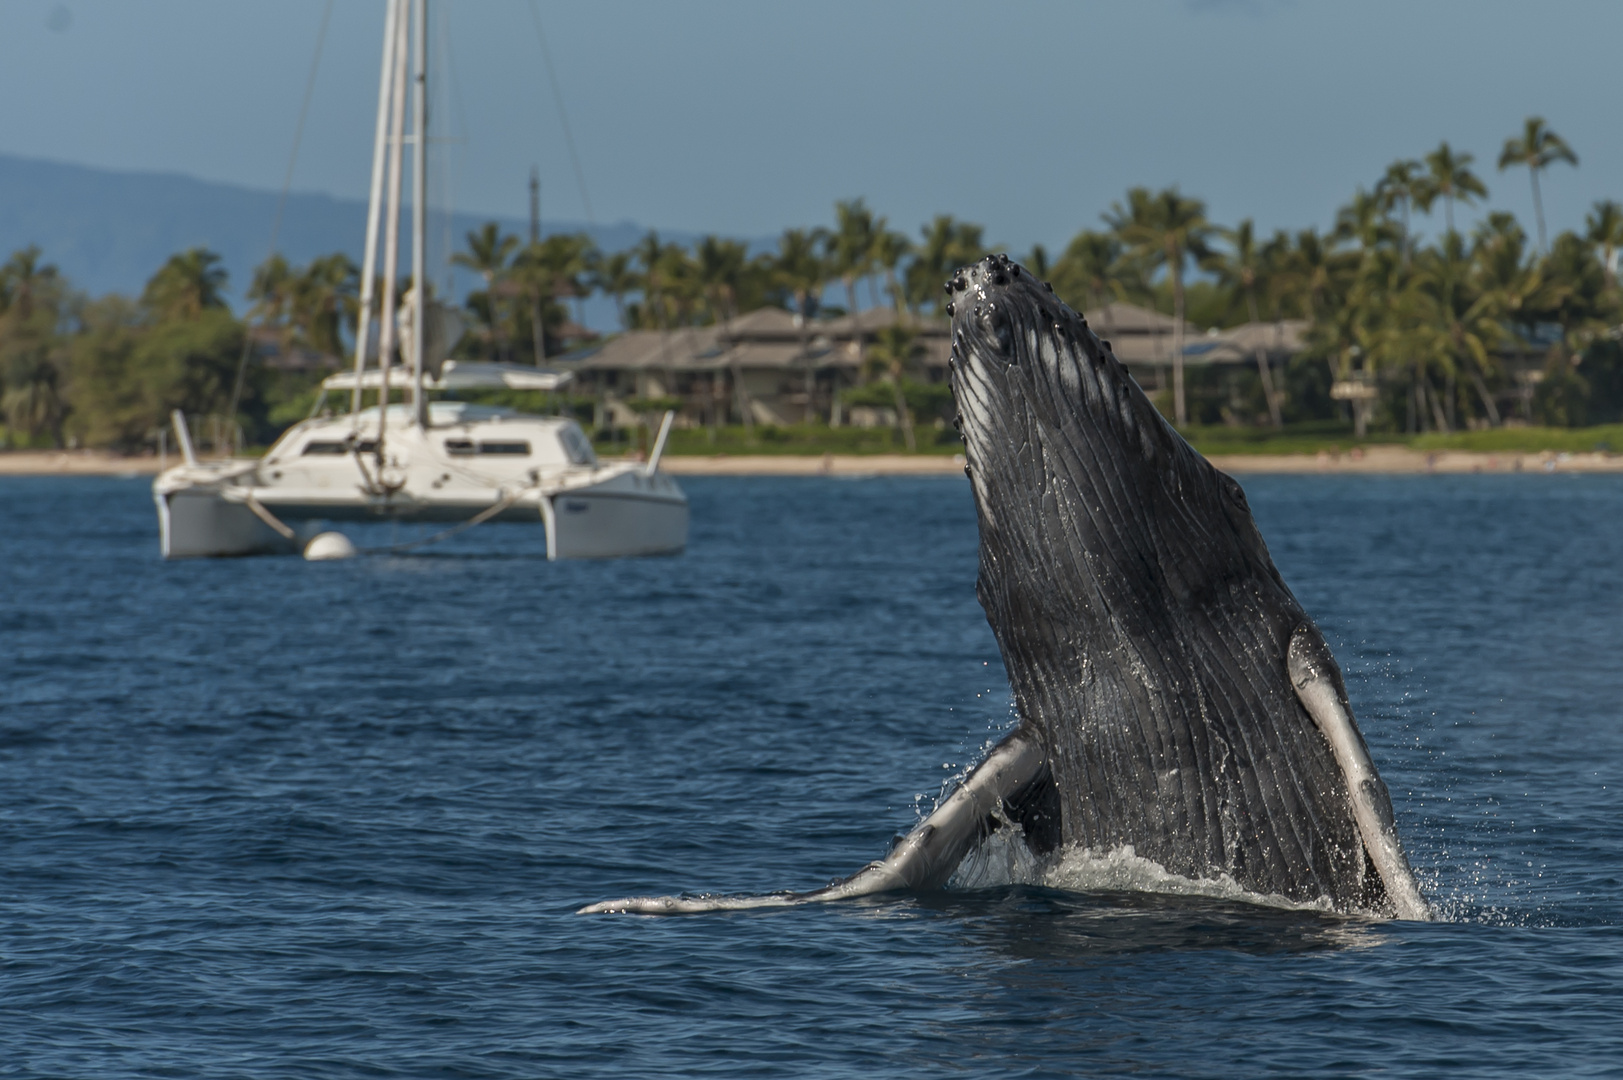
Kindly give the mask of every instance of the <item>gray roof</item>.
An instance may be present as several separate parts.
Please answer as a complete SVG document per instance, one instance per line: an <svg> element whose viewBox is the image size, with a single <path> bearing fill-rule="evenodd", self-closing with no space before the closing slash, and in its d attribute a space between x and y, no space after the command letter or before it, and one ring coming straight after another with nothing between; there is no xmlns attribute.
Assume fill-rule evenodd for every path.
<svg viewBox="0 0 1623 1080"><path fill-rule="evenodd" d="M800 369L806 367L856 367L860 361L853 337L868 337L897 321L897 314L892 308L877 308L831 320L815 320L802 331L794 314L777 307L764 307L719 325L625 332L603 342L600 346L558 359L558 364L582 373L617 370L702 371L729 369ZM925 366L944 366L950 350L947 319L909 316L918 332Z"/></svg>
<svg viewBox="0 0 1623 1080"><path fill-rule="evenodd" d="M904 317L917 332L925 367L943 367L950 352L950 320L936 316L899 315L892 307L879 307L830 320L813 320L803 332L794 313L775 307L763 307L720 325L626 332L554 362L580 373L645 370L686 371L801 369L807 366L854 368L860 363L855 338L869 338ZM1125 364L1136 366L1171 365L1175 319L1161 313L1118 301L1089 313L1089 326L1111 343L1113 353ZM1296 319L1275 323L1247 324L1227 330L1204 333L1185 321L1185 359L1187 364L1250 363L1259 342L1272 354L1300 352L1307 324Z"/></svg>
<svg viewBox="0 0 1623 1080"><path fill-rule="evenodd" d="M1114 335L1163 335L1170 338L1178 322L1173 317L1128 303L1117 301L1083 313L1094 331L1103 337L1114 339ZM1186 337L1195 337L1201 331L1185 320L1184 331Z"/></svg>
<svg viewBox="0 0 1623 1080"><path fill-rule="evenodd" d="M1247 323L1225 330L1211 332L1187 343L1184 351L1187 364L1235 364L1254 363L1257 349L1262 348L1273 358L1300 353L1305 346L1305 337L1310 324L1305 320L1283 320L1276 322Z"/></svg>

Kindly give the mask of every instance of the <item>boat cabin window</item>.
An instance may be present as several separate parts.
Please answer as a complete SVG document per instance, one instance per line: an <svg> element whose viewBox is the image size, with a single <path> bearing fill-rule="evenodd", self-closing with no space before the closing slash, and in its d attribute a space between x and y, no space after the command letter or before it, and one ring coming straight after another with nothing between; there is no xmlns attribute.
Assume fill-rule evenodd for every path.
<svg viewBox="0 0 1623 1080"><path fill-rule="evenodd" d="M445 451L452 456L492 455L529 456L531 452L529 441L511 440L482 440L477 443L468 439L447 439L444 443Z"/></svg>
<svg viewBox="0 0 1623 1080"><path fill-rule="evenodd" d="M568 424L560 430L560 441L566 455L571 463L577 465L595 465L597 461L594 451L589 441L581 430L572 424Z"/></svg>
<svg viewBox="0 0 1623 1080"><path fill-rule="evenodd" d="M337 456L349 453L353 450L362 453L369 453L376 450L376 440L363 440L353 444L340 440L312 440L303 446L300 455L320 455Z"/></svg>

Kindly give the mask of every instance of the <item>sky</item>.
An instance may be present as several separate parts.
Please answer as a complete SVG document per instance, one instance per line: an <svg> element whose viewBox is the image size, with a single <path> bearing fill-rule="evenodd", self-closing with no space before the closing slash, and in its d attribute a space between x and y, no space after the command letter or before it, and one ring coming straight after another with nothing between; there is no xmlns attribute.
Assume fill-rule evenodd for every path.
<svg viewBox="0 0 1623 1080"><path fill-rule="evenodd" d="M763 238L789 227L831 223L834 201L858 196L910 235L938 212L984 224L989 241L1019 254L1039 242L1056 251L1134 185L1174 186L1205 201L1218 224L1250 216L1262 230L1330 225L1337 207L1399 157L1421 157L1444 139L1472 154L1491 195L1484 209L1511 209L1534 231L1528 173L1495 169L1500 149L1528 115L1540 115L1578 151L1580 167L1553 166L1542 179L1550 229L1577 228L1595 199L1623 197L1623 144L1614 134L1623 6L1614 2L1182 0L1088 3L819 0L815 3L444 0L434 6L438 198L463 211L525 217L531 166L542 173L544 216ZM101 167L173 172L271 190L282 187L327 0L251 4L213 0L0 0L0 152ZM292 183L296 190L364 198L368 180L383 0L334 0ZM535 24L542 25L586 187L577 182Z"/></svg>

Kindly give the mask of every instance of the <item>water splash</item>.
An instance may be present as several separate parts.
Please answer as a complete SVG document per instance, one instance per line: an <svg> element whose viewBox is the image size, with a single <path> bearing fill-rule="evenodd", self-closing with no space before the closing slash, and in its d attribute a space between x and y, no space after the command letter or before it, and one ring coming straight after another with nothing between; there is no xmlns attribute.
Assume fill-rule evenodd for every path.
<svg viewBox="0 0 1623 1080"><path fill-rule="evenodd" d="M1192 878L1173 873L1151 859L1138 855L1131 844L1105 851L1070 846L1051 858L1041 860L1031 852L1016 829L1004 828L992 834L966 857L947 885L953 889L982 889L1030 885L1077 893L1104 892L1131 892L1234 901L1287 910L1332 913L1336 912L1327 898L1309 902L1294 901L1282 896L1256 893L1243 887L1225 873L1212 877Z"/></svg>

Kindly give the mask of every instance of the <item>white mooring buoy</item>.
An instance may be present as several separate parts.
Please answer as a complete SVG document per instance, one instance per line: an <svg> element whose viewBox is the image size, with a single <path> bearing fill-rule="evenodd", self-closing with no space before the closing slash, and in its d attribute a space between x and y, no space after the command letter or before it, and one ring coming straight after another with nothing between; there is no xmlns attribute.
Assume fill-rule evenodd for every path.
<svg viewBox="0 0 1623 1080"><path fill-rule="evenodd" d="M312 538L304 549L304 558L308 561L324 561L349 559L357 554L356 548L346 535L336 532L323 532Z"/></svg>

